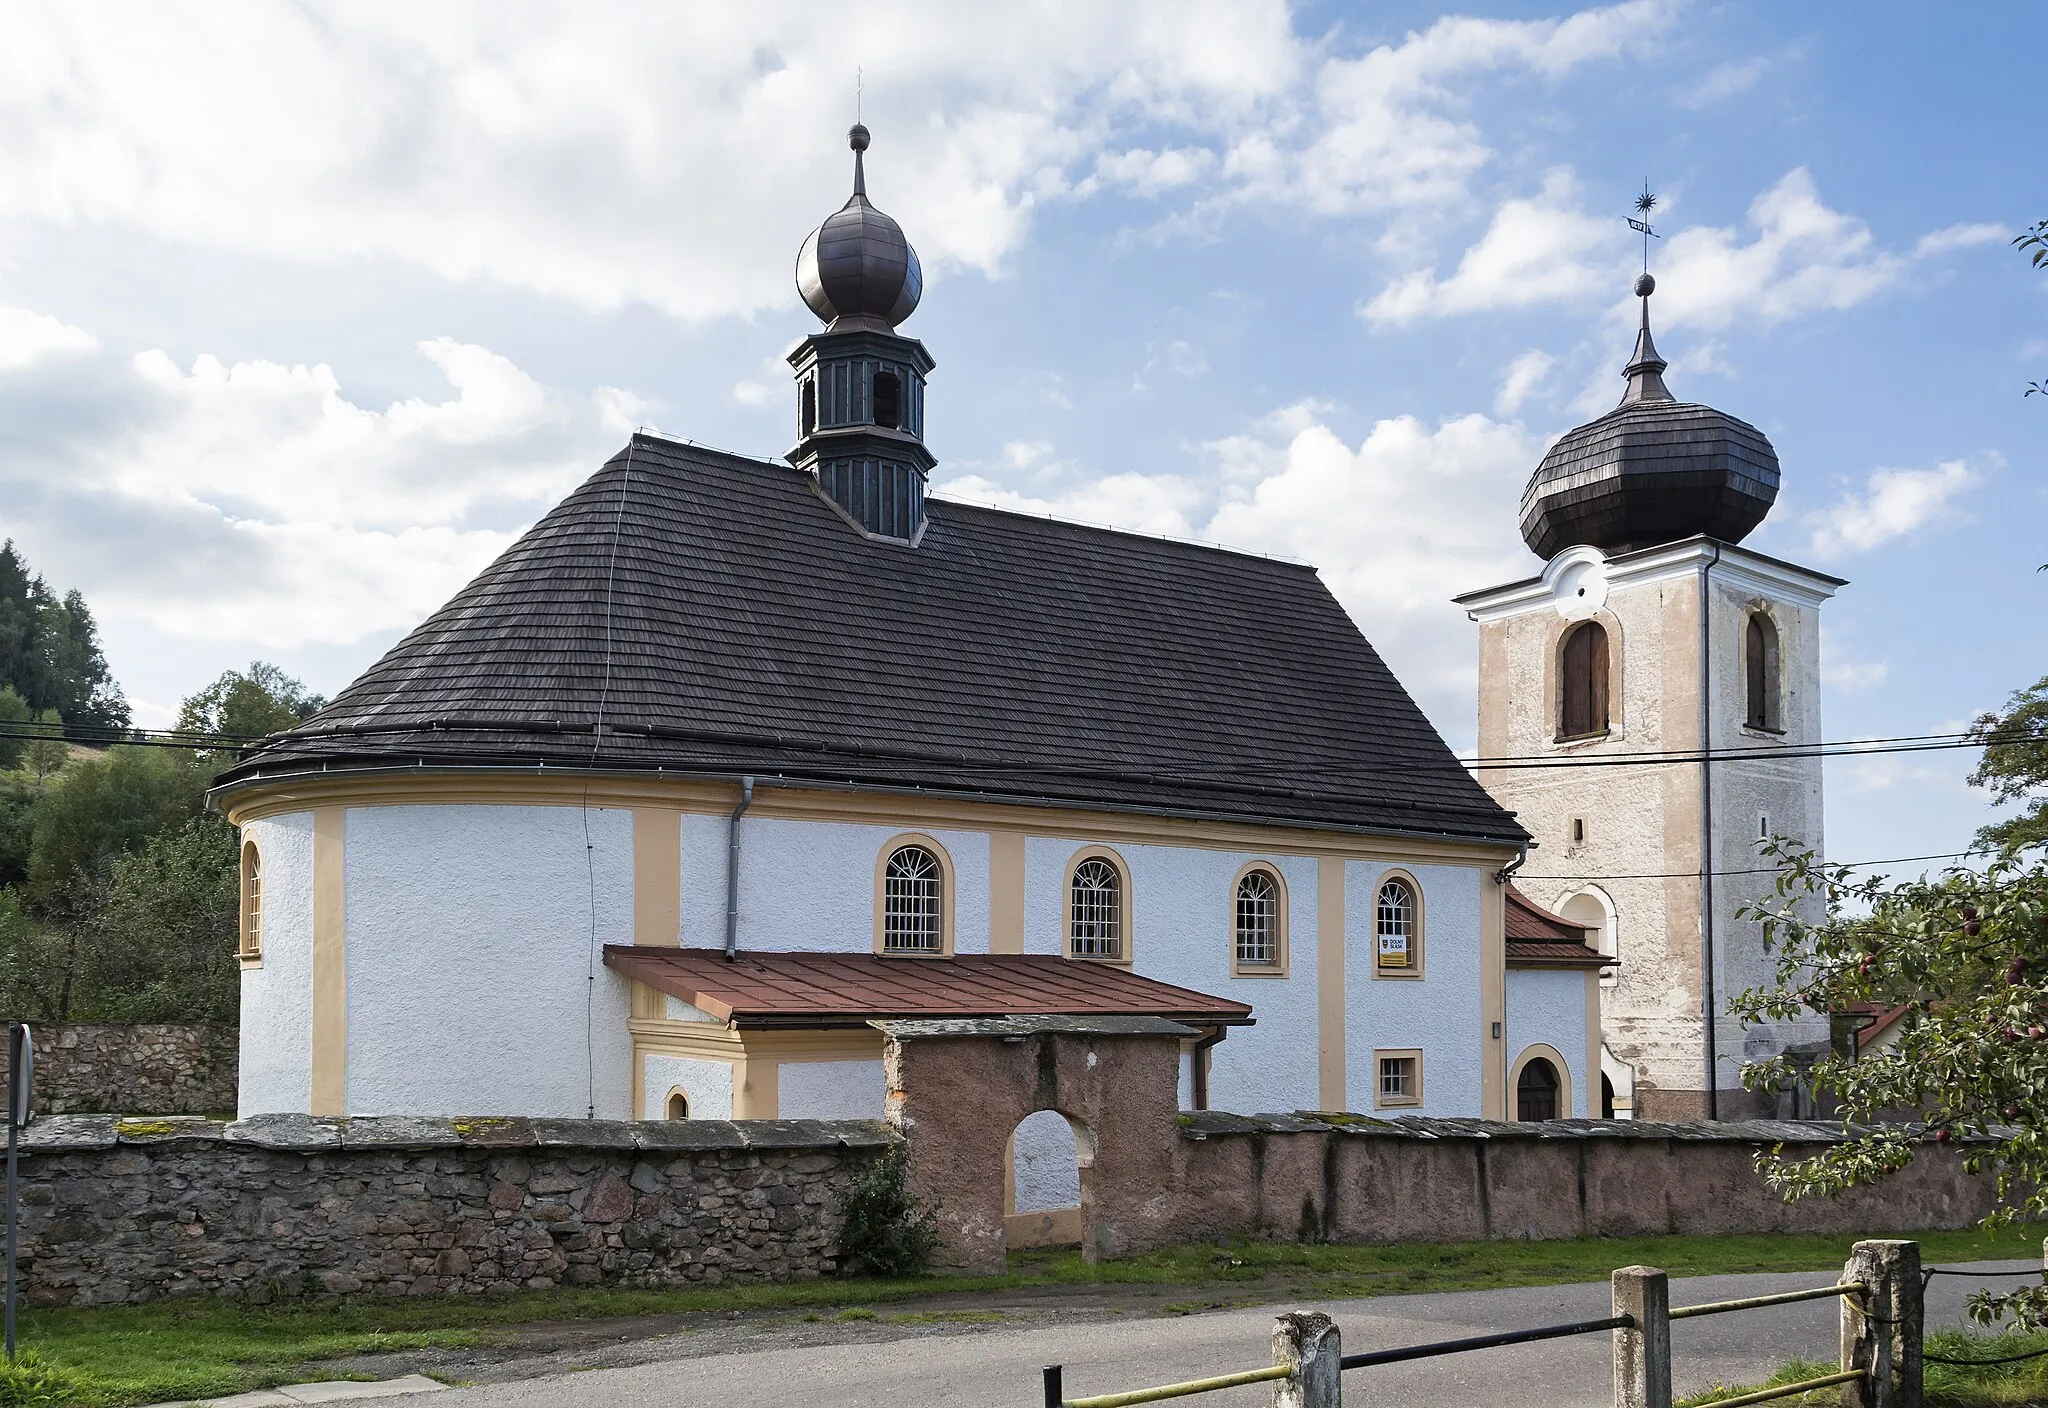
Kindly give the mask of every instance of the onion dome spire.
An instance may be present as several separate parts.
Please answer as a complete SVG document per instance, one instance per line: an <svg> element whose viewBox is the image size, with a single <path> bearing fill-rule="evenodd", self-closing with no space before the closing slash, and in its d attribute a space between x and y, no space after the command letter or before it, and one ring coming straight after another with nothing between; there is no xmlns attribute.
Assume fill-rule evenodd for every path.
<svg viewBox="0 0 2048 1408"><path fill-rule="evenodd" d="M1620 403L1624 405L1652 401L1675 401L1660 376L1668 364L1659 356L1651 334L1649 314L1649 298L1656 288L1655 278L1645 271L1635 282L1634 291L1641 301L1641 317L1639 333L1633 354L1623 373L1629 384Z"/></svg>
<svg viewBox="0 0 2048 1408"><path fill-rule="evenodd" d="M806 239L798 255L795 274L798 289L808 307L829 326L868 326L891 330L914 312L923 289L920 261L896 221L870 204L865 187L864 153L871 143L868 128L857 123L847 134L854 157L853 192L845 204Z"/></svg>

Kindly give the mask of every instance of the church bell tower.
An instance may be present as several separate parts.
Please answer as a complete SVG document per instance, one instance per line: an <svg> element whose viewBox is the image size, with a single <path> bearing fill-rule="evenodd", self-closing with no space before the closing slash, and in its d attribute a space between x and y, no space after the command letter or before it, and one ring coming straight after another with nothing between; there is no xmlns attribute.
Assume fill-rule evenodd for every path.
<svg viewBox="0 0 2048 1408"><path fill-rule="evenodd" d="M1544 565L1539 576L1458 597L1479 628L1479 755L1517 763L1481 769L1480 781L1537 839L1515 882L1538 903L1587 926L1620 965L1601 987L1603 1090L1617 1113L1662 1120L1795 1113L1792 1096L1753 1095L1740 1087L1744 1061L1825 1046L1825 1018L1746 1028L1727 1011L1731 998L1772 978L1759 924L1737 916L1774 889L1758 841L1777 835L1818 851L1823 841L1819 656L1819 609L1843 581L1739 546L1770 510L1780 485L1778 455L1762 431L1719 410L1674 398L1650 331L1651 276L1636 282L1643 313L1620 405L1559 438L1532 475L1520 503L1521 534Z"/></svg>
<svg viewBox="0 0 2048 1408"><path fill-rule="evenodd" d="M799 441L786 458L812 477L819 491L862 533L877 539L915 545L924 530L926 480L935 459L924 444L925 379L935 364L921 343L894 331L916 309L923 286L918 258L896 221L870 204L865 187L864 154L870 143L869 129L857 124L848 133L854 156L853 192L845 204L806 239L797 258L796 283L805 303L827 326L804 340L789 358L797 379Z"/></svg>

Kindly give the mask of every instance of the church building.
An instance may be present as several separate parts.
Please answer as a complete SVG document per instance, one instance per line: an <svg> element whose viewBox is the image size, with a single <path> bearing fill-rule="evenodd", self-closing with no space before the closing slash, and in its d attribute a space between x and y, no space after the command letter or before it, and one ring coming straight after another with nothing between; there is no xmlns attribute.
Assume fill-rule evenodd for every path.
<svg viewBox="0 0 2048 1408"><path fill-rule="evenodd" d="M797 286L822 325L793 352L795 448L774 463L639 433L456 596L301 727L273 737L224 776L216 800L244 837L241 1113L462 1113L622 1119L880 1117L885 1099L878 1018L1167 1017L1185 1026L1185 1107L1540 1118L1600 1115L1599 954L1574 922L1538 908L1509 884L1531 834L1458 760L1310 566L931 498L926 424L933 355L899 329L920 301L920 265L898 225L868 202L858 125L852 197L801 245Z"/></svg>
<svg viewBox="0 0 2048 1408"><path fill-rule="evenodd" d="M1728 1000L1774 976L1759 925L1739 914L1772 893L1776 874L1760 843L1776 836L1818 852L1823 844L1818 610L1844 581L1738 546L1766 515L1779 490L1779 459L1762 431L1716 409L1674 399L1651 334L1649 304L1656 282L1647 272L1636 283L1642 322L1618 407L1558 439L1531 477L1520 506L1523 539L1545 563L1540 575L1457 598L1479 625L1479 750L1485 787L1529 829L1536 845L1515 881L1535 899L1591 932L1614 964L1601 984L1602 1097L1641 1118L1734 1118L1783 1113L1777 1096L1742 1090L1743 1062L1826 1047L1826 1018L1746 1028L1728 1014Z"/></svg>

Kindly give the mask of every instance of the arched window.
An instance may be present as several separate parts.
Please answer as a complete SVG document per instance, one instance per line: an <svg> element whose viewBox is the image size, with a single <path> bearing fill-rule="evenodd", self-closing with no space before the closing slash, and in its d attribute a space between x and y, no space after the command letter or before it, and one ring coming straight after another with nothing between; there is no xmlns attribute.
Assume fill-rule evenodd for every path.
<svg viewBox="0 0 2048 1408"><path fill-rule="evenodd" d="M1619 959L1618 927L1611 900L1597 889L1589 888L1571 896L1557 909L1557 914L1586 928L1588 941L1604 955ZM1618 967L1610 967L1602 969L1600 983L1611 987L1618 982Z"/></svg>
<svg viewBox="0 0 2048 1408"><path fill-rule="evenodd" d="M1280 967L1282 960L1282 891L1277 876L1268 869L1258 867L1246 870L1237 881L1234 904L1234 957L1237 968L1272 969Z"/></svg>
<svg viewBox="0 0 2048 1408"><path fill-rule="evenodd" d="M1556 1068L1544 1057L1531 1057L1523 1067L1517 1081L1517 1118L1522 1121L1543 1121L1558 1118L1560 1082Z"/></svg>
<svg viewBox="0 0 2048 1408"><path fill-rule="evenodd" d="M895 372L877 371L873 378L873 407L874 423L878 426L897 429L901 423L902 384Z"/></svg>
<svg viewBox="0 0 2048 1408"><path fill-rule="evenodd" d="M685 1120L689 1118L689 1103L686 1093L679 1088L671 1091L667 1097L665 1109L667 1120Z"/></svg>
<svg viewBox="0 0 2048 1408"><path fill-rule="evenodd" d="M1580 622L1564 639L1561 655L1561 691L1558 735L1563 739L1597 736L1609 731L1609 656L1606 630L1595 621Z"/></svg>
<svg viewBox="0 0 2048 1408"><path fill-rule="evenodd" d="M891 852L885 865L883 881L883 952L888 953L939 953L943 951L943 872L936 856L921 845L906 845Z"/></svg>
<svg viewBox="0 0 2048 1408"><path fill-rule="evenodd" d="M1781 731L1779 639L1775 624L1766 612L1759 610L1749 614L1745 640L1745 674L1747 690L1746 725L1751 728L1768 731Z"/></svg>
<svg viewBox="0 0 2048 1408"><path fill-rule="evenodd" d="M261 906L262 896L260 852L252 840L243 846L241 860L241 921L239 939L239 956L246 963L260 962L262 951L262 923Z"/></svg>
<svg viewBox="0 0 2048 1408"><path fill-rule="evenodd" d="M1375 963L1379 970L1397 973L1410 973L1420 969L1420 909L1416 890L1406 878L1390 877L1382 882L1377 892L1374 916L1375 938Z"/></svg>
<svg viewBox="0 0 2048 1408"><path fill-rule="evenodd" d="M1119 959L1124 956L1123 913L1123 880L1116 866L1102 857L1088 857L1074 868L1070 889L1070 951L1073 957Z"/></svg>

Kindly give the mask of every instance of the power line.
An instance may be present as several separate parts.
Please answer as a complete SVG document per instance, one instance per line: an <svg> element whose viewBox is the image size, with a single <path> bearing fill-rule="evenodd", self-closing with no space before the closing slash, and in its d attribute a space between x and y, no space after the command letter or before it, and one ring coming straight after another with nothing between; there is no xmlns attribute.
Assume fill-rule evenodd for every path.
<svg viewBox="0 0 2048 1408"><path fill-rule="evenodd" d="M1701 873L1697 868L1683 872L1583 875L1561 875L1537 874L1527 870L1518 873L1517 878L1548 881L1590 882L1617 880L1679 879L1698 879ZM1827 867L1851 870L1870 869L1882 866L1932 860L1957 859L1971 855L1988 853L1979 848L1966 851L1853 862L1825 861ZM1716 870L1716 876L1779 874L1784 867L1761 867L1748 869Z"/></svg>

